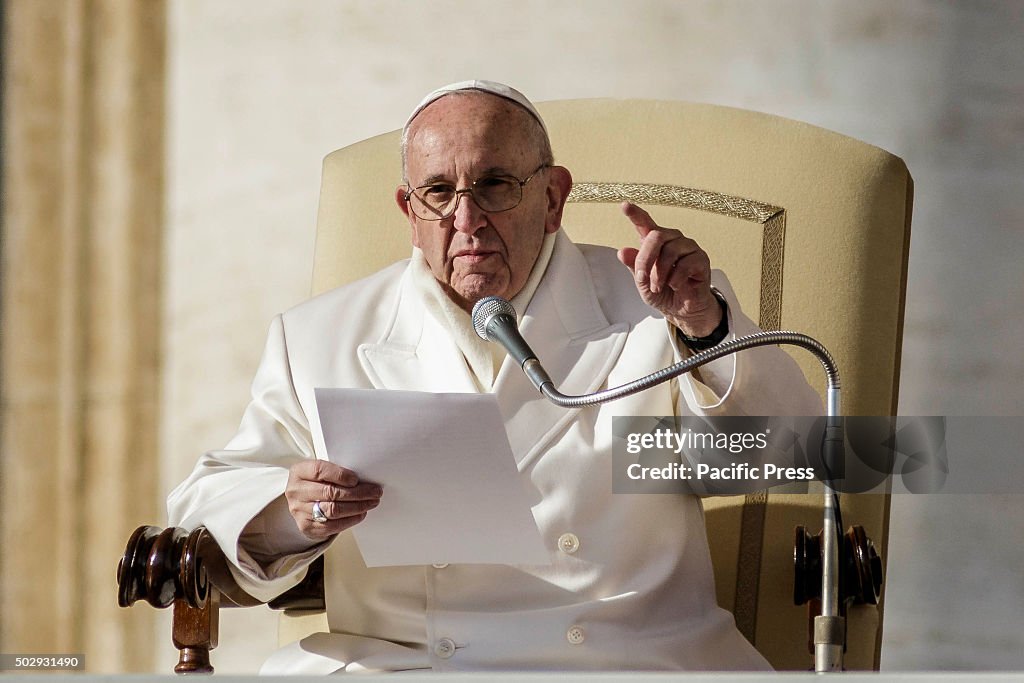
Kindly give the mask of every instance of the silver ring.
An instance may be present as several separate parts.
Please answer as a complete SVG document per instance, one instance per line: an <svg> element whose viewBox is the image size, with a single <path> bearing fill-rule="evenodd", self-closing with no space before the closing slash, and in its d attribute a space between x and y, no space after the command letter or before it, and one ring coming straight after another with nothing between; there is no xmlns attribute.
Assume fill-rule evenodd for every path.
<svg viewBox="0 0 1024 683"><path fill-rule="evenodd" d="M328 517L325 515L320 506L320 501L314 501L312 505L312 521L319 523L325 523L328 521Z"/></svg>

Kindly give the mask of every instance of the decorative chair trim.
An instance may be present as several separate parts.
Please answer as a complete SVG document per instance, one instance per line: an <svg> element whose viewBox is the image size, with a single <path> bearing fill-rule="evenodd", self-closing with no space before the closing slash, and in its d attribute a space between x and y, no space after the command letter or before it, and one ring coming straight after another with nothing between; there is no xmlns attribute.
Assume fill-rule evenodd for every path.
<svg viewBox="0 0 1024 683"><path fill-rule="evenodd" d="M703 190L678 186L638 183L581 182L574 184L567 201L574 203L614 203L629 201L640 204L652 204L688 208L731 217L759 224L762 229L762 246L759 325L763 330L779 330L781 325L782 285L785 227L785 212L783 208L749 199Z"/></svg>

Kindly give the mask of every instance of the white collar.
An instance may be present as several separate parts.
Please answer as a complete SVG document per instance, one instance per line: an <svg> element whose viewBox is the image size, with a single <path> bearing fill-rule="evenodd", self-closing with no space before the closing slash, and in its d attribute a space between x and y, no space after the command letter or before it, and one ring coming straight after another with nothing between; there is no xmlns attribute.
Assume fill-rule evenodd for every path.
<svg viewBox="0 0 1024 683"><path fill-rule="evenodd" d="M410 267L413 286L422 298L425 308L442 327L448 330L463 356L481 391L491 391L498 371L506 355L505 351L500 345L485 341L476 334L470 316L449 298L433 275L421 250L414 247ZM510 302L515 309L519 320L521 321L546 271L551 258L556 240L556 232L545 235L538 257L525 285Z"/></svg>

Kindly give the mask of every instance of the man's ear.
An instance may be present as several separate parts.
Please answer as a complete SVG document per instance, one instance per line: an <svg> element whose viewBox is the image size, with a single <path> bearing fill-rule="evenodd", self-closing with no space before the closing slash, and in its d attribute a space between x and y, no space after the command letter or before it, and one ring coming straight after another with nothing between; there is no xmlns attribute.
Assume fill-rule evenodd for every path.
<svg viewBox="0 0 1024 683"><path fill-rule="evenodd" d="M409 222L411 229L411 239L413 246L420 247L416 226L415 216L412 214L409 201L405 199L408 190L405 186L401 185L396 188L395 195L395 200L400 209L406 217Z"/></svg>
<svg viewBox="0 0 1024 683"><path fill-rule="evenodd" d="M564 206L572 187L572 179L571 174L567 168L560 166L552 166L549 170L549 180L547 188L547 198L548 202L545 229L546 233L555 233L561 226L561 222Z"/></svg>

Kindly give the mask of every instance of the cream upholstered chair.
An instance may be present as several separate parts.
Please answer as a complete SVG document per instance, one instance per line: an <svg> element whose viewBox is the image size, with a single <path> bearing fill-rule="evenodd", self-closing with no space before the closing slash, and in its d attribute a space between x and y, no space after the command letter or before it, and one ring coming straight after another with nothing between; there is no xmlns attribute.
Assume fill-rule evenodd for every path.
<svg viewBox="0 0 1024 683"><path fill-rule="evenodd" d="M714 267L725 269L747 313L766 329L792 329L816 337L833 353L842 374L844 412L848 415L895 415L897 396L913 181L902 161L881 149L817 127L769 115L723 107L682 102L596 99L548 102L538 105L550 131L556 162L571 169L576 184L562 224L573 240L618 247L635 243L635 233L616 205L627 198L645 206L661 225L680 228L707 249ZM768 494L708 499L705 506L720 604L734 613L740 629L777 669L809 669L806 608L793 605L793 534L796 524L817 531L821 526L820 495ZM410 253L409 228L393 201L394 187L401 182L397 131L338 150L325 158L318 219L313 294L368 275ZM848 625L847 669L878 669L883 606L852 608ZM844 522L863 526L885 557L889 504L887 495L844 495ZM807 352L792 351L811 383L825 391L819 363ZM296 624L284 620L282 639L296 636Z"/></svg>
<svg viewBox="0 0 1024 683"><path fill-rule="evenodd" d="M634 243L637 236L616 205L626 197L646 206L661 225L682 228L709 252L714 266L726 270L746 312L766 329L792 329L816 337L833 353L842 374L845 415L890 415L896 410L912 190L912 181L902 161L882 150L826 130L769 115L709 105L643 100L576 100L538 105L550 130L557 162L570 168L577 182L564 216L564 227L575 241L621 246ZM794 606L794 528L800 524L815 532L821 527L821 496L774 493L707 499L705 505L719 604L733 612L739 628L777 669L810 669L806 608ZM401 180L397 131L338 150L325 158L313 278L314 294L374 272L410 253L408 226L393 202L393 190ZM217 605L251 605L257 602L234 586L212 537L202 528L191 531L140 526L129 542L118 571L119 601L125 607L142 598L161 608L174 604L174 644L182 651L177 671L209 671L209 650L217 644ZM852 608L848 616L846 668L878 669L883 602ZM844 523L862 526L885 558L889 504L888 495L843 495ZM279 638L283 643L327 627L323 611L288 609L281 621ZM312 575L278 605L323 606L322 581ZM792 352L813 385L824 388L821 368L808 353Z"/></svg>

